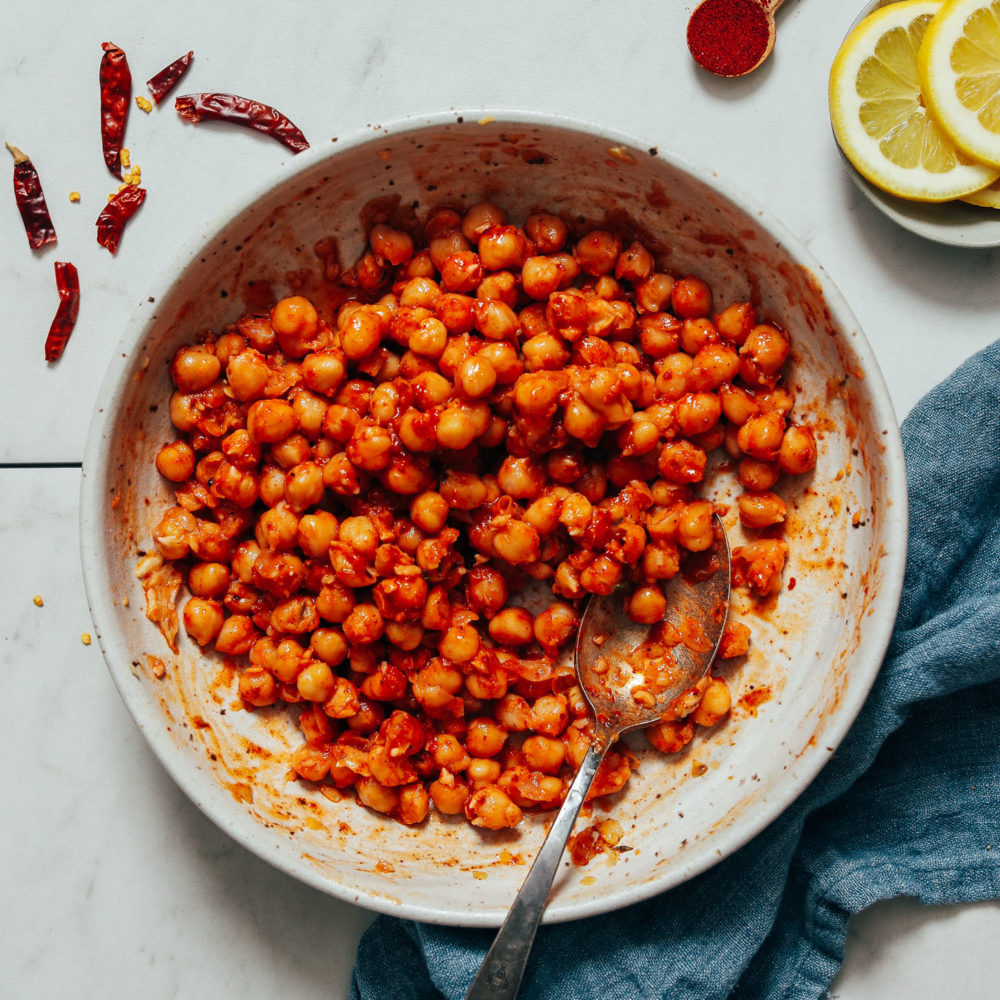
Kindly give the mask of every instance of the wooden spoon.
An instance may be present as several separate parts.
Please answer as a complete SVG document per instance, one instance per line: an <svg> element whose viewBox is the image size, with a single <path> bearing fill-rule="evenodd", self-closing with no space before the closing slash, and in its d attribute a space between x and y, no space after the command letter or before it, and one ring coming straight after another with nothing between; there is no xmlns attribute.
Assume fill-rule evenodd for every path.
<svg viewBox="0 0 1000 1000"><path fill-rule="evenodd" d="M743 76L753 71L767 59L774 47L776 31L774 14L785 0L704 0L693 12L688 24L687 35L688 47L697 63L705 69L720 76L731 77Z"/></svg>

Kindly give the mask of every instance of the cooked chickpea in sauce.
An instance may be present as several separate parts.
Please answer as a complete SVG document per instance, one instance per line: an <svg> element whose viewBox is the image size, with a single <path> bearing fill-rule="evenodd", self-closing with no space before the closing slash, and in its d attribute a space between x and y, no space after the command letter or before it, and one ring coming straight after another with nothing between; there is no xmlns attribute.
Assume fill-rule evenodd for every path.
<svg viewBox="0 0 1000 1000"><path fill-rule="evenodd" d="M722 302L698 275L666 273L653 251L631 235L597 228L581 233L557 215L537 211L517 226L496 204L482 202L464 212L435 209L421 227L371 226L366 252L339 279L331 312L296 294L178 350L171 364L173 439L162 444L155 465L177 496L152 533L158 553L180 571L187 586L180 621L194 643L239 659L238 693L247 708L295 704L304 741L290 761L300 779L353 790L360 804L407 824L421 824L432 808L490 830L516 826L526 810L557 807L592 738L592 721L569 662L586 597L627 586L629 612L637 622L656 624L667 610L662 585L713 543L713 503L698 493L714 450L741 491L733 504L749 541L732 551L733 583L760 601L779 590L789 546L784 538L790 478L808 473L817 463L817 444L810 426L793 416L793 393L782 378L793 336L749 302ZM702 727L717 726L731 710L730 688L722 677L706 677L647 732L649 744L667 754L679 752ZM590 797L618 792L629 779L635 757L623 748L607 754ZM746 655L750 629L731 621L719 649L722 658Z"/></svg>

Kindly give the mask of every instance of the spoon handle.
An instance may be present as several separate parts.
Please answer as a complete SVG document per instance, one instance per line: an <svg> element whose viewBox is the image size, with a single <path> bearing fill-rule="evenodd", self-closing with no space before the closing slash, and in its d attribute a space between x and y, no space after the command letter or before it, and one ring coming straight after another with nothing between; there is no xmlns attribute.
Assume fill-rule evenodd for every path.
<svg viewBox="0 0 1000 1000"><path fill-rule="evenodd" d="M549 892L575 821L599 767L612 740L596 738L590 746L535 860L508 914L466 995L465 1000L513 1000L517 995L534 938L546 904Z"/></svg>

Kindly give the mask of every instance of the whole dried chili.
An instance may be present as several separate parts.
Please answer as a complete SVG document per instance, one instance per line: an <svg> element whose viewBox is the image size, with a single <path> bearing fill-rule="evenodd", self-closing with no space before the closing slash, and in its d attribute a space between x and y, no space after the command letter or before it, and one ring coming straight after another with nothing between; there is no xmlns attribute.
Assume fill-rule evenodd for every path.
<svg viewBox="0 0 1000 1000"><path fill-rule="evenodd" d="M122 174L120 155L130 106L132 81L125 53L121 48L109 42L103 42L102 46L104 53L100 66L101 126L102 142L105 162L112 174L121 180Z"/></svg>
<svg viewBox="0 0 1000 1000"><path fill-rule="evenodd" d="M73 264L68 262L54 262L56 283L60 298L56 314L52 321L45 343L45 359L49 362L57 361L61 356L77 321L80 299L80 289L77 270Z"/></svg>
<svg viewBox="0 0 1000 1000"><path fill-rule="evenodd" d="M687 40L690 52L700 66L720 76L740 76L755 67L767 49L770 29L766 10L762 0L705 0L693 13L688 23Z"/></svg>
<svg viewBox="0 0 1000 1000"><path fill-rule="evenodd" d="M16 147L6 143L8 149L14 157L14 167L13 180L16 200L30 247L34 250L48 243L57 241L57 236L47 206L37 171L29 157Z"/></svg>
<svg viewBox="0 0 1000 1000"><path fill-rule="evenodd" d="M129 185L118 192L110 202L103 209L96 222L98 230L97 241L100 245L106 247L112 255L117 251L122 234L126 224L145 199L146 189L136 186Z"/></svg>
<svg viewBox="0 0 1000 1000"><path fill-rule="evenodd" d="M146 85L152 96L154 104L158 104L177 84L190 66L194 55L193 51L189 51L187 54L177 59L147 81Z"/></svg>
<svg viewBox="0 0 1000 1000"><path fill-rule="evenodd" d="M254 129L277 139L297 154L310 146L300 129L283 114L268 105L235 95L220 93L202 93L178 97L175 102L176 109L182 118L195 123L203 121L223 121Z"/></svg>

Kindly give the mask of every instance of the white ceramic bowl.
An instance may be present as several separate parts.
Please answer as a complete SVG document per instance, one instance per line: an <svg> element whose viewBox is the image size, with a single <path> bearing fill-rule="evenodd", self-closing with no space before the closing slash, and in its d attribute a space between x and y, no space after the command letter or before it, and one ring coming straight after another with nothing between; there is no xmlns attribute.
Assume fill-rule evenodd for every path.
<svg viewBox="0 0 1000 1000"><path fill-rule="evenodd" d="M895 615L905 559L906 495L901 446L893 411L872 352L846 304L801 246L774 220L705 170L688 166L667 151L596 126L529 113L464 120L453 114L409 119L299 156L277 178L257 186L217 223L193 237L138 309L106 375L87 446L82 487L82 553L88 598L101 647L122 697L163 765L194 802L237 841L286 872L338 897L376 910L426 921L485 926L499 924L526 871L508 856L531 859L544 834L545 816L528 817L517 830L489 834L437 814L415 829L392 823L347 799L335 804L289 776L288 752L301 742L290 711L239 711L234 679L218 660L183 639L175 657L143 614L143 593L132 572L171 493L153 466L155 451L169 437L167 364L176 348L206 327L216 328L240 315L252 283L266 280L281 294L296 273L315 264L312 247L332 234L349 263L362 245L362 206L376 198L394 198L422 213L431 205L497 200L516 218L542 207L600 221L626 218L645 233L666 268L707 278L720 301L751 296L793 336L790 375L800 417L814 424L821 443L816 472L782 488L790 502L791 557L781 598L753 617L754 645L745 662L721 666L733 685L735 708L727 722L698 736L686 752L671 758L641 750L642 767L611 805L630 847L612 867L599 857L584 869L564 865L546 916L549 921L573 919L619 907L679 884L729 854L767 826L803 790L831 755L860 709L882 659ZM165 660L167 677L152 677L149 655ZM740 540L738 521L731 511L726 523L734 543ZM748 600L734 599L734 614L749 616Z"/></svg>

